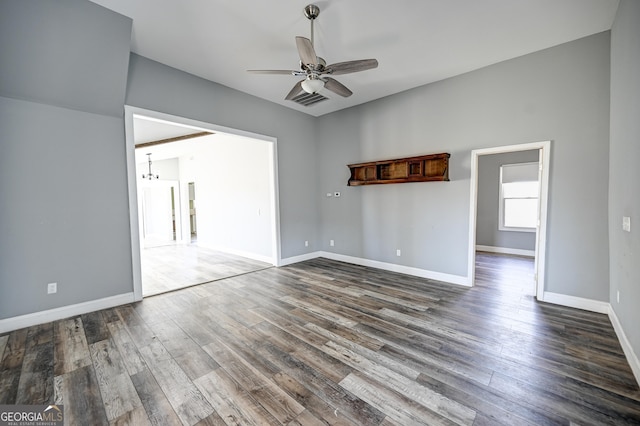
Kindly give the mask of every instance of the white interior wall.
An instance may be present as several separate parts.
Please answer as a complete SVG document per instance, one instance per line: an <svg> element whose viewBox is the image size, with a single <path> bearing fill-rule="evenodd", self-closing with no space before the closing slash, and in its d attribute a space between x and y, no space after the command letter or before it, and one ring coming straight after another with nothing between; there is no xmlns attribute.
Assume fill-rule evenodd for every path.
<svg viewBox="0 0 640 426"><path fill-rule="evenodd" d="M136 152L137 172L139 176L148 171L148 164L142 161L148 152L152 153L152 172L160 175L160 179L174 179L180 181L180 200L183 219L181 224L184 235L189 235L187 184L194 181L196 190L196 215L198 223L198 245L270 262L273 262L273 247L271 185L272 178L270 168L271 144L260 140L221 133L177 142L153 146Z"/></svg>
<svg viewBox="0 0 640 426"><path fill-rule="evenodd" d="M272 255L271 214L269 160L269 144L247 138L215 135L201 138L205 139L210 138L212 143L203 143L194 158L194 180L196 187L196 197L198 228L198 244L259 259L271 260Z"/></svg>

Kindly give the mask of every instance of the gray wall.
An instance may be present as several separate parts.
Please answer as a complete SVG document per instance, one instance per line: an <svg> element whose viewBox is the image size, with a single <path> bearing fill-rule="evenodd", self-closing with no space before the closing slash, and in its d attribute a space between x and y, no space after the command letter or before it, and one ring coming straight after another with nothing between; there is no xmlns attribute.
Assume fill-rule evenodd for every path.
<svg viewBox="0 0 640 426"><path fill-rule="evenodd" d="M280 210L283 258L317 250L318 216L314 118L130 54L131 20L85 0L41 0L19 1L3 0L0 4L0 48L0 193L1 200L0 219L0 319L8 318L117 295L133 292L124 128L124 104L131 105L276 137L278 141ZM58 294L49 296L45 293L48 282L58 282ZM310 247L304 247L304 240L310 240Z"/></svg>
<svg viewBox="0 0 640 426"><path fill-rule="evenodd" d="M476 245L535 251L535 232L499 231L499 195L500 167L505 164L537 162L539 157L539 150L530 150L519 152L486 155L478 156L478 177L476 239Z"/></svg>
<svg viewBox="0 0 640 426"><path fill-rule="evenodd" d="M612 31L611 62L611 112L609 198L609 230L611 277L611 304L635 353L640 355L640 312L638 305L640 298L640 168L637 163L640 158L640 24L640 2L628 0L621 0ZM621 225L623 216L631 217L631 233L624 232ZM617 302L617 291L620 291L620 303Z"/></svg>
<svg viewBox="0 0 640 426"><path fill-rule="evenodd" d="M320 187L322 191L343 189L342 198L323 198L321 204L323 250L380 261L404 264L437 272L466 276L467 264L470 164L470 153L472 149L546 140L552 140L546 272L548 291L603 301L609 300L608 223L607 210L608 192L607 173L609 120L610 32L605 32L552 48L319 118ZM450 182L435 182L347 187L348 163L450 151ZM395 257L396 248L402 249L402 258ZM328 239L336 239L335 247L329 247Z"/></svg>
<svg viewBox="0 0 640 426"><path fill-rule="evenodd" d="M129 54L131 20L94 4L81 0L39 1L3 0L0 4L0 54L0 196L2 203L0 219L0 319L130 292L132 288L131 252L129 234L123 108ZM58 294L48 296L45 291L49 282L58 282Z"/></svg>
<svg viewBox="0 0 640 426"><path fill-rule="evenodd" d="M0 76L0 96L15 98L109 116L122 117L127 75L127 67L132 21L128 18L84 0L59 0L55 1L41 0L1 0L0 5L0 56L2 60L2 72Z"/></svg>

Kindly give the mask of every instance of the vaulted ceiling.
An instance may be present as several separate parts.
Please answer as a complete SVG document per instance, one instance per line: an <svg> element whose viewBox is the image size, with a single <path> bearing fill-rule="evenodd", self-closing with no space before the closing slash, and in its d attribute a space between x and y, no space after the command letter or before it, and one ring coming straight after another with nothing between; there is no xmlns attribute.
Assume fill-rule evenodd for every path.
<svg viewBox="0 0 640 426"><path fill-rule="evenodd" d="M321 10L315 25L315 51L329 63L358 59L375 58L380 62L377 69L334 77L355 93L346 99L324 89L321 93L331 98L308 108L283 99L300 78L286 75L258 75L246 73L250 69L300 69L294 36L310 36L310 23L302 11L311 0L91 0L96 3L133 19L131 50L135 53L198 76L314 116L318 116L461 74L499 62L611 29L619 0L322 0L314 2Z"/></svg>

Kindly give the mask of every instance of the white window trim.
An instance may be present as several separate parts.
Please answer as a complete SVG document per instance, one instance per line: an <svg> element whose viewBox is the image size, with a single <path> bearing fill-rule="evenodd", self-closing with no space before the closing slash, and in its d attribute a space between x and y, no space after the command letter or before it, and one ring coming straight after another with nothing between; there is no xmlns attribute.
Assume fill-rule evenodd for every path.
<svg viewBox="0 0 640 426"><path fill-rule="evenodd" d="M509 227L504 225L504 206L505 202L504 197L502 180L503 182L502 170L502 166L500 168L499 185L499 216L498 227L499 231L524 232L536 233L537 226L529 228L519 227ZM539 162L531 162L527 163L518 163L516 164L529 165L533 165L531 164L539 165ZM502 165L506 166L512 165L510 164ZM538 203L539 201L539 193L538 195Z"/></svg>

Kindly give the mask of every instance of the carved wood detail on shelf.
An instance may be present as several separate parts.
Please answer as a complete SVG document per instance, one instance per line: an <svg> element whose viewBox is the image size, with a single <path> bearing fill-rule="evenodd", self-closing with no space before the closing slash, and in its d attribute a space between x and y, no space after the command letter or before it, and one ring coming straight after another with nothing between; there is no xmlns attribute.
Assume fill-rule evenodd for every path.
<svg viewBox="0 0 640 426"><path fill-rule="evenodd" d="M347 165L352 173L347 185L351 186L378 184L435 181L449 181L448 173L449 153L442 153L397 159L354 164Z"/></svg>

